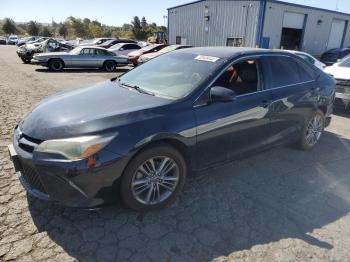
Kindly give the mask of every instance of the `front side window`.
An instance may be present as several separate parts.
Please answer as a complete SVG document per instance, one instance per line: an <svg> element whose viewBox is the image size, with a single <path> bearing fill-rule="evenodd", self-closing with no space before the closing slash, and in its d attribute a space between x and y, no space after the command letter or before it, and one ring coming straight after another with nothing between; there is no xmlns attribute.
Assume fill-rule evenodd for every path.
<svg viewBox="0 0 350 262"><path fill-rule="evenodd" d="M227 69L215 82L212 86L219 86L224 87L230 89L235 92L236 95L240 95L252 93L257 92L260 88L260 75L259 77L260 61L257 59L251 59L245 60L234 64L227 68Z"/></svg>
<svg viewBox="0 0 350 262"><path fill-rule="evenodd" d="M94 49L90 48L84 48L81 52L82 55L94 55Z"/></svg>
<svg viewBox="0 0 350 262"><path fill-rule="evenodd" d="M140 49L140 47L136 45L132 44L127 44L123 46L123 49L126 50L136 49Z"/></svg>

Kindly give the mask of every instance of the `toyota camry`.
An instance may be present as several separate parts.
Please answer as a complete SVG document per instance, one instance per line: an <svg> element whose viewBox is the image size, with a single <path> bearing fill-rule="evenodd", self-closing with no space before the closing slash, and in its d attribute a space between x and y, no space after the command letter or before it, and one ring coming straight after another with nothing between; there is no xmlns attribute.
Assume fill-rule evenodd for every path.
<svg viewBox="0 0 350 262"><path fill-rule="evenodd" d="M291 53L260 49L213 47L184 49L159 56L119 77L88 87L55 95L43 101L18 124L14 131L13 142L8 148L20 181L29 194L44 200L49 200L65 206L90 208L104 204L120 198L129 208L144 211L160 208L174 201L181 190L189 173L240 158L254 152L268 149L275 145L294 143L304 150L310 150L318 143L325 127L330 124L334 96L335 80L314 66Z"/></svg>

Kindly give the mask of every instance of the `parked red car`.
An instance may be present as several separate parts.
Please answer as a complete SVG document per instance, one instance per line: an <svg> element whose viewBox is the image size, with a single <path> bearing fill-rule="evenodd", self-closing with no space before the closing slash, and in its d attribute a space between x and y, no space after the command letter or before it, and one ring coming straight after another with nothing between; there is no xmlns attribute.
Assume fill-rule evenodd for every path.
<svg viewBox="0 0 350 262"><path fill-rule="evenodd" d="M138 60L140 56L146 54L150 53L157 52L167 46L166 44L152 44L135 51L129 53L128 56L129 61L135 66L139 65L138 64Z"/></svg>

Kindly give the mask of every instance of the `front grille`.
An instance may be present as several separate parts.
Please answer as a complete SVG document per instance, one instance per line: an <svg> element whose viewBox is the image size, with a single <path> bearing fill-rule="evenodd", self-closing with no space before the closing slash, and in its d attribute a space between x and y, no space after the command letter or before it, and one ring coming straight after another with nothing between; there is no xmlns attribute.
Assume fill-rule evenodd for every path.
<svg viewBox="0 0 350 262"><path fill-rule="evenodd" d="M23 167L22 175L24 179L27 183L32 189L35 189L43 193L47 193L43 185L42 184L38 174L36 170L28 164L22 163L22 169Z"/></svg>

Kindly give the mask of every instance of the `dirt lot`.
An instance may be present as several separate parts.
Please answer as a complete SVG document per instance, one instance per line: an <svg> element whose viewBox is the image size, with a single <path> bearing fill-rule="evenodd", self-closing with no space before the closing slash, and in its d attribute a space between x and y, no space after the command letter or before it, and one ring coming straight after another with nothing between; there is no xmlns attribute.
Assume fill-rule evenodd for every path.
<svg viewBox="0 0 350 262"><path fill-rule="evenodd" d="M318 146L312 152L302 152L292 148L275 149L189 178L182 195L174 205L158 212L140 214L123 208L119 205L93 211L66 209L28 197L16 177L8 157L6 145L10 143L13 128L27 112L46 96L62 90L74 88L110 78L116 74L96 71L71 70L60 73L51 73L40 67L22 64L15 53L15 47L0 45L0 256L0 261L16 260L21 261L120 261L325 261L350 261L350 116L340 113L334 116L331 126L327 130Z"/></svg>

